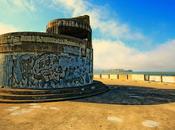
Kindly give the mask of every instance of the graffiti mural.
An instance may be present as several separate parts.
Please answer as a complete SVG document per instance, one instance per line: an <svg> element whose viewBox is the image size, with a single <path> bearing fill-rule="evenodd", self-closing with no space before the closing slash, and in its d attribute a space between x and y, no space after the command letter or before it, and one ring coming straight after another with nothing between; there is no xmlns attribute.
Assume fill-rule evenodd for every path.
<svg viewBox="0 0 175 130"><path fill-rule="evenodd" d="M5 65L7 66L6 75L5 73L6 81L5 80L3 86L7 86L19 88L55 88L72 87L79 86L87 84L90 84L92 81L92 69L91 65L92 61L90 52L87 51L88 53L86 57L84 57L77 55L71 55L63 53L64 54L48 53L23 53L21 54L19 53L11 55L6 55L5 58Z"/></svg>
<svg viewBox="0 0 175 130"><path fill-rule="evenodd" d="M46 32L14 32L6 34L0 35L0 87L2 88L6 87L13 88L32 88L41 89L46 88L46 89L82 86L90 84L93 82L93 59L92 36L92 30L90 24L90 19L88 15L73 18L57 19L53 20L48 23Z"/></svg>

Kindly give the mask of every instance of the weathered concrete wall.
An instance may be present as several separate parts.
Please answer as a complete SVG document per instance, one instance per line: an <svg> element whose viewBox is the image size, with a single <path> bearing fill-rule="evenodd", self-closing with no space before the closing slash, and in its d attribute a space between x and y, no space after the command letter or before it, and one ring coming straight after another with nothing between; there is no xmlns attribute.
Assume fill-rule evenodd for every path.
<svg viewBox="0 0 175 130"><path fill-rule="evenodd" d="M128 75L123 74L119 74L119 80L127 80L128 79Z"/></svg>
<svg viewBox="0 0 175 130"><path fill-rule="evenodd" d="M85 15L86 16L82 16L69 19L56 19L49 22L46 28L46 32L51 33L57 34L60 35L60 34L67 35L75 37L82 39L84 39L89 42L88 46L91 47L92 47L92 29L91 29L89 16Z"/></svg>
<svg viewBox="0 0 175 130"><path fill-rule="evenodd" d="M161 82L161 76L159 75L160 76L154 75L150 75L149 79L150 77L149 81L150 79L150 81Z"/></svg>
<svg viewBox="0 0 175 130"><path fill-rule="evenodd" d="M100 75L93 75L93 78L101 78Z"/></svg>
<svg viewBox="0 0 175 130"><path fill-rule="evenodd" d="M132 80L137 81L144 81L144 75L142 74L131 74Z"/></svg>
<svg viewBox="0 0 175 130"><path fill-rule="evenodd" d="M81 22L74 19L66 20L68 19L55 19L57 20L50 21L47 26L47 29L58 26L62 26L75 27L87 30L87 31L91 31L91 28L89 24L87 23ZM54 33L58 33L58 32L57 28L53 28Z"/></svg>
<svg viewBox="0 0 175 130"><path fill-rule="evenodd" d="M109 79L109 75L107 74L102 74L101 77L103 79Z"/></svg>
<svg viewBox="0 0 175 130"><path fill-rule="evenodd" d="M110 74L110 79L113 79L111 80L115 79L114 80L117 79L118 79L118 75L112 74Z"/></svg>
<svg viewBox="0 0 175 130"><path fill-rule="evenodd" d="M156 75L152 75L136 74L98 74L100 75L95 75L94 78L96 79L100 78L98 79L104 79L119 80L126 80L139 81L143 81L147 82L145 81L159 82L174 83L175 83L175 76L168 76Z"/></svg>
<svg viewBox="0 0 175 130"><path fill-rule="evenodd" d="M132 74L126 74L128 75L128 79L126 80L132 80Z"/></svg>
<svg viewBox="0 0 175 130"><path fill-rule="evenodd" d="M171 83L175 83L175 76L162 76L162 81L164 82Z"/></svg>
<svg viewBox="0 0 175 130"><path fill-rule="evenodd" d="M12 34L8 34L0 36L0 80L0 86L3 87L26 88L53 88L72 87L84 85L92 83L93 71L93 52L92 48L87 48L83 41L74 39L74 40L64 37L58 37L54 35L49 35L42 33L14 33Z"/></svg>

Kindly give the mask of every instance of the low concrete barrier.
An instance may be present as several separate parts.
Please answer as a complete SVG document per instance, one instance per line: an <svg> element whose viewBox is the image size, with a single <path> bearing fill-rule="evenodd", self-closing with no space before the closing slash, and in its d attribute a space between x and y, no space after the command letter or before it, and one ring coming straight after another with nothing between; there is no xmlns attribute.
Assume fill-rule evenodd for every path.
<svg viewBox="0 0 175 130"><path fill-rule="evenodd" d="M132 78L132 80L137 81L144 81L144 74L131 74Z"/></svg>
<svg viewBox="0 0 175 130"><path fill-rule="evenodd" d="M175 76L162 76L162 81L164 82L171 83L175 83Z"/></svg>
<svg viewBox="0 0 175 130"><path fill-rule="evenodd" d="M119 80L128 80L128 75L126 74L119 74Z"/></svg>
<svg viewBox="0 0 175 130"><path fill-rule="evenodd" d="M94 77L92 78L97 78L95 79L101 78L100 74L96 74L92 76Z"/></svg>
<svg viewBox="0 0 175 130"><path fill-rule="evenodd" d="M96 74L92 76L96 79L103 79L118 80L124 80L139 81L144 81L159 82L164 82L171 83L175 83L175 76L168 76L156 75L152 75L136 74Z"/></svg>
<svg viewBox="0 0 175 130"><path fill-rule="evenodd" d="M113 80L118 79L118 75L116 74L110 74L110 79Z"/></svg>
<svg viewBox="0 0 175 130"><path fill-rule="evenodd" d="M102 74L101 77L103 79L109 79L110 75L108 74Z"/></svg>
<svg viewBox="0 0 175 130"><path fill-rule="evenodd" d="M132 80L132 74L128 74L128 79L126 80Z"/></svg>
<svg viewBox="0 0 175 130"><path fill-rule="evenodd" d="M162 76L160 75L150 75L149 80L150 81L161 82L162 80Z"/></svg>

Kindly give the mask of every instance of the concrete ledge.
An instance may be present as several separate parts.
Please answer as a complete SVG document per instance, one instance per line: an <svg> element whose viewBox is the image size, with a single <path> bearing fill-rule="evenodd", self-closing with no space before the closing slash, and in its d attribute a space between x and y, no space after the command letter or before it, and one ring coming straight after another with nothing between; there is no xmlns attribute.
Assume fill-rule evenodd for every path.
<svg viewBox="0 0 175 130"><path fill-rule="evenodd" d="M144 75L142 74L132 74L131 77L132 77L131 80L138 81L144 81Z"/></svg>
<svg viewBox="0 0 175 130"><path fill-rule="evenodd" d="M112 80L127 81L138 81L149 82L153 82L168 83L173 83L174 85L175 81L175 76L170 76L156 75L140 74L95 74L94 77L94 79L107 79Z"/></svg>
<svg viewBox="0 0 175 130"><path fill-rule="evenodd" d="M175 83L175 76L162 76L162 81L164 82L171 83Z"/></svg>
<svg viewBox="0 0 175 130"><path fill-rule="evenodd" d="M128 79L128 75L126 74L119 74L119 80L127 80Z"/></svg>
<svg viewBox="0 0 175 130"><path fill-rule="evenodd" d="M118 75L112 74L110 74L110 78L111 80L118 79Z"/></svg>
<svg viewBox="0 0 175 130"><path fill-rule="evenodd" d="M108 74L104 74L100 76L102 77L100 78L105 79L109 79L109 75Z"/></svg>
<svg viewBox="0 0 175 130"><path fill-rule="evenodd" d="M100 75L93 75L94 78L100 78Z"/></svg>
<svg viewBox="0 0 175 130"><path fill-rule="evenodd" d="M150 75L150 81L161 82L162 80L161 81L161 76L160 75L156 76L158 75Z"/></svg>
<svg viewBox="0 0 175 130"><path fill-rule="evenodd" d="M103 83L98 81L94 81L93 83L88 85L77 87L71 88L53 89L32 89L9 89L1 88L0 91L0 103L23 103L40 102L57 101L71 99L86 97L87 97L99 94L108 91L108 87L106 87Z"/></svg>

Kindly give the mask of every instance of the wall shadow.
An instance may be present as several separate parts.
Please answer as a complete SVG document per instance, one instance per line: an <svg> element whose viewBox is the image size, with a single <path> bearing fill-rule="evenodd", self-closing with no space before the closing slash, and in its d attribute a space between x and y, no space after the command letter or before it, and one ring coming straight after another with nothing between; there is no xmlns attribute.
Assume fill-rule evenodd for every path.
<svg viewBox="0 0 175 130"><path fill-rule="evenodd" d="M163 104L168 103L175 102L175 89L164 89L154 88L144 87L128 86L114 85L110 85L109 87L109 91L105 93L90 97L79 99L74 100L72 101L81 102L97 103L112 104L131 105L148 105Z"/></svg>

